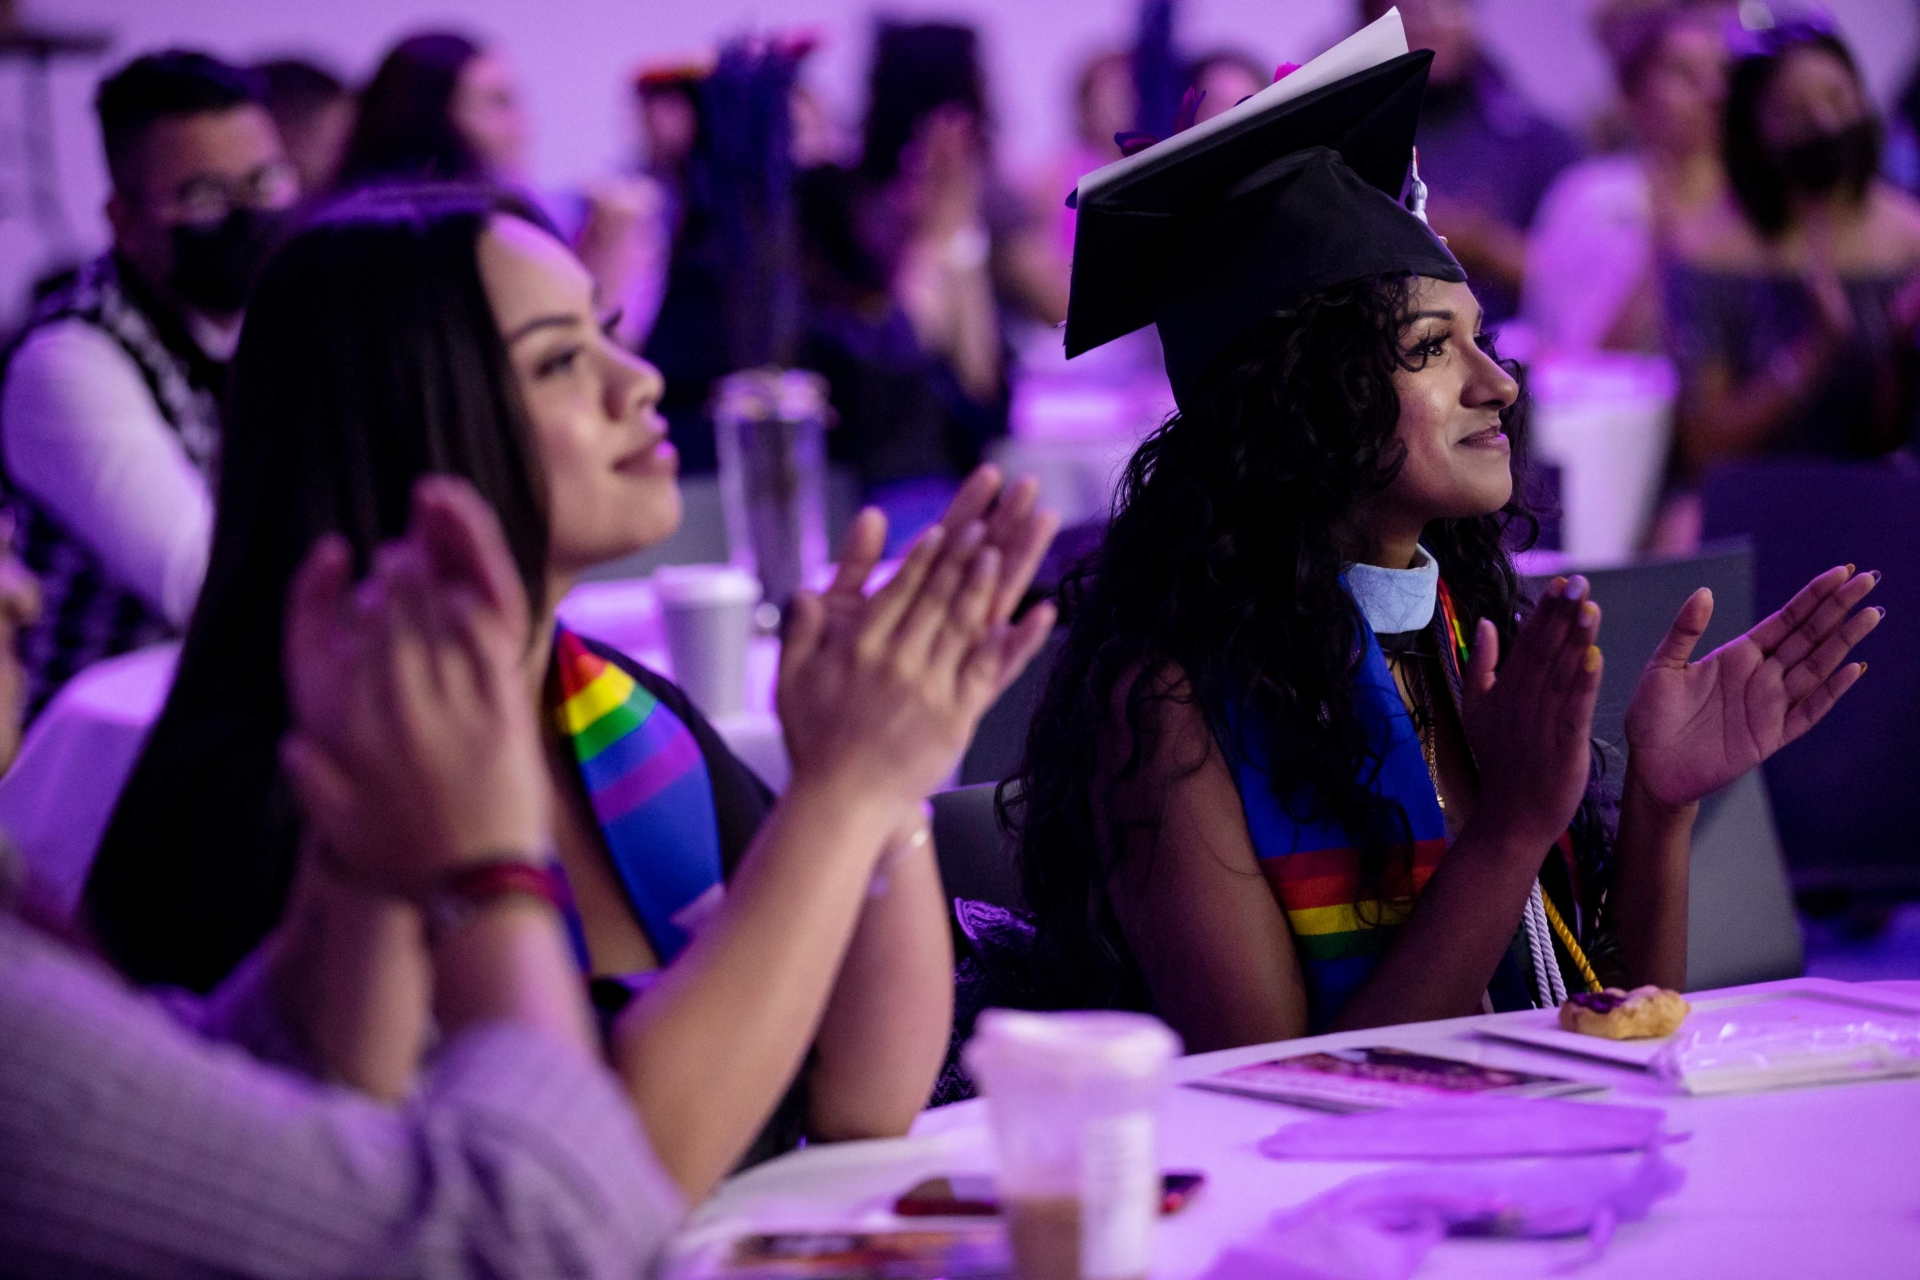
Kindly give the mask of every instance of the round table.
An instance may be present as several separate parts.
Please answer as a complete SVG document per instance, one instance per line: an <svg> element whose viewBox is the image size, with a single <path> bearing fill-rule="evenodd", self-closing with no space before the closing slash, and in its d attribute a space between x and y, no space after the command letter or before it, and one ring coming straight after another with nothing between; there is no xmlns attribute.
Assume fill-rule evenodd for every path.
<svg viewBox="0 0 1920 1280"><path fill-rule="evenodd" d="M0 825L60 909L70 912L79 900L95 851L119 794L170 688L180 646L170 642L90 666L66 685L30 727L15 765L0 781ZM569 627L618 648L651 669L671 677L672 665L660 624L658 603L650 584L642 579L581 584L561 602L560 617ZM783 789L791 772L772 698L779 645L766 636L749 645L745 711L711 721L730 748L775 790Z"/></svg>
<svg viewBox="0 0 1920 1280"><path fill-rule="evenodd" d="M1669 1132L1692 1134L1664 1151L1688 1176L1679 1193L1656 1204L1647 1220L1620 1227L1603 1257L1579 1274L1598 1277L1910 1276L1920 1272L1920 1180L1914 1166L1920 1147L1920 1078L1700 1099L1675 1095L1641 1071L1491 1040L1476 1034L1489 1018L1476 1017L1325 1036L1188 1057L1176 1064L1175 1081L1196 1079L1236 1065L1330 1048L1388 1045L1610 1084L1605 1100L1663 1106ZM896 1219L887 1208L898 1194L928 1175L991 1172L993 1160L980 1101L924 1112L909 1138L808 1148L735 1176L697 1210L668 1257L667 1280L686 1275L736 1233L782 1229L882 1228L929 1221ZM1186 1280L1204 1273L1224 1246L1252 1238L1267 1219L1380 1164L1270 1161L1255 1145L1275 1129L1315 1114L1291 1107L1175 1086L1162 1114L1162 1167L1205 1170L1209 1182L1188 1208L1161 1223L1152 1273L1156 1280ZM1567 1241L1446 1240L1435 1248L1417 1274L1423 1277L1541 1276L1585 1253L1583 1237ZM1821 979L1799 979L1728 990L1738 992L1821 986ZM1920 984L1871 984L1903 995L1920 1007Z"/></svg>

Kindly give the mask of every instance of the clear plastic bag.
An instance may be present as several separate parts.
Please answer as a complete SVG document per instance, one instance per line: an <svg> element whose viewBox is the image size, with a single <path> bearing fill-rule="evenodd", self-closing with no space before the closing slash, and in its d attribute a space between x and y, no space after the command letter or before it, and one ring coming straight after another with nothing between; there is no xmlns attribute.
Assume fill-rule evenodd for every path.
<svg viewBox="0 0 1920 1280"><path fill-rule="evenodd" d="M1616 1156L1411 1166L1358 1176L1297 1207L1277 1214L1254 1238L1224 1248L1202 1280L1407 1280L1434 1245L1447 1236L1549 1239L1586 1234L1587 1250L1566 1262L1575 1266L1597 1259L1605 1250L1617 1225L1646 1218L1653 1204L1677 1192L1685 1181L1685 1173L1654 1149L1633 1160Z"/></svg>
<svg viewBox="0 0 1920 1280"><path fill-rule="evenodd" d="M1697 1013L1652 1060L1653 1071L1680 1091L1698 1096L1920 1075L1920 1017L1876 1010L1863 1005L1831 1006L1831 1016L1784 1016L1778 1004L1758 1003L1702 1019Z"/></svg>

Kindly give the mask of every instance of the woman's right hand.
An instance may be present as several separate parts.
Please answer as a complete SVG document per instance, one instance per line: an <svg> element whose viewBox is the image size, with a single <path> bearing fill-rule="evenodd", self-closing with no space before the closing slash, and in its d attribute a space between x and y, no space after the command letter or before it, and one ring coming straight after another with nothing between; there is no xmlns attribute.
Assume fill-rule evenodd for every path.
<svg viewBox="0 0 1920 1280"><path fill-rule="evenodd" d="M539 857L546 846L544 773L526 667L528 618L525 593L493 511L464 481L430 476L415 489L413 520L407 536L380 549L368 578L354 589L347 545L336 536L321 540L297 573L289 591L285 656L294 727L282 745L282 763L308 817L338 867L364 885L411 898L429 889L442 873L479 858Z"/></svg>
<svg viewBox="0 0 1920 1280"><path fill-rule="evenodd" d="M829 603L807 592L794 598L781 657L778 700L796 785L822 785L897 802L917 801L942 783L956 765L981 716L1042 645L1056 617L1050 604L1037 605L1016 625L995 616L1007 591L1017 598L1033 568L1025 565L1008 574L1001 548L986 543L986 526L974 520L954 532L939 524L921 536L889 584L858 605L842 591ZM850 541L872 533L877 514L865 515Z"/></svg>
<svg viewBox="0 0 1920 1280"><path fill-rule="evenodd" d="M1463 725L1479 771L1480 785L1473 821L1491 823L1529 848L1543 851L1566 830L1581 802L1589 780L1592 720L1601 678L1602 658L1595 641L1600 621L1600 608L1588 598L1585 578L1553 579L1541 601L1519 628L1511 651L1501 665L1497 632L1490 620L1480 620L1465 681Z"/></svg>

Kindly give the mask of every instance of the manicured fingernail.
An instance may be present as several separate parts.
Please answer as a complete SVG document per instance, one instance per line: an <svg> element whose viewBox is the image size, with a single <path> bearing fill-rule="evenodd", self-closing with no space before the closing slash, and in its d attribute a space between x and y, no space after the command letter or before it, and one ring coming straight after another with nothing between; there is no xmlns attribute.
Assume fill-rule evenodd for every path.
<svg viewBox="0 0 1920 1280"><path fill-rule="evenodd" d="M1579 613L1580 624L1584 627L1592 627L1597 624L1600 612L1597 605L1590 601L1582 604Z"/></svg>
<svg viewBox="0 0 1920 1280"><path fill-rule="evenodd" d="M1568 581L1566 591L1567 597L1571 600L1581 600L1585 598L1589 587L1588 581L1582 576L1577 575Z"/></svg>
<svg viewBox="0 0 1920 1280"><path fill-rule="evenodd" d="M1589 646L1584 659L1584 669L1589 673L1596 671L1600 668L1602 660L1602 654L1599 646Z"/></svg>
<svg viewBox="0 0 1920 1280"><path fill-rule="evenodd" d="M1850 563L1845 566L1846 573L1850 576L1856 572L1856 566L1852 563Z"/></svg>
<svg viewBox="0 0 1920 1280"><path fill-rule="evenodd" d="M1565 593L1568 585L1566 578L1556 576L1548 581L1546 594L1550 597L1559 597Z"/></svg>
<svg viewBox="0 0 1920 1280"><path fill-rule="evenodd" d="M1882 572L1878 570L1871 570L1868 574L1873 580L1876 585L1880 582L1883 576Z"/></svg>
<svg viewBox="0 0 1920 1280"><path fill-rule="evenodd" d="M1859 675L1863 677L1866 672L1868 665L1865 661L1864 662L1859 663Z"/></svg>
<svg viewBox="0 0 1920 1280"><path fill-rule="evenodd" d="M1877 616L1883 619L1886 614L1886 609L1883 607L1876 606L1875 609Z"/></svg>

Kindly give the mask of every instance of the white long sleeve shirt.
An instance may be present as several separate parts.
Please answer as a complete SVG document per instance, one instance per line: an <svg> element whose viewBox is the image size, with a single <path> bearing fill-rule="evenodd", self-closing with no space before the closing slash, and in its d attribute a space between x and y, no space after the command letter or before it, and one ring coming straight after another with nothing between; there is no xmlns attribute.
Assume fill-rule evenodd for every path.
<svg viewBox="0 0 1920 1280"><path fill-rule="evenodd" d="M82 320L72 319L49 324L30 335L12 359L0 397L0 453L12 482L32 497L96 555L104 572L178 628L190 617L206 571L213 521L213 501L207 482L189 460L177 434L167 424L137 364L109 335Z"/></svg>

